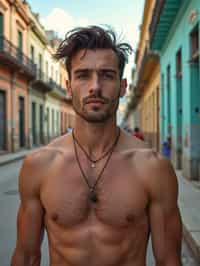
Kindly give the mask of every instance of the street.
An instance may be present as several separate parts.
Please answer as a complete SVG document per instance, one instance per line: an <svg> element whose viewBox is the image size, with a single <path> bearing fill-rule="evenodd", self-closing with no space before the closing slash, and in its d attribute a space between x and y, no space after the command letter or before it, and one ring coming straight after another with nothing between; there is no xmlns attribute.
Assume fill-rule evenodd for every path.
<svg viewBox="0 0 200 266"><path fill-rule="evenodd" d="M19 198L17 190L17 179L19 171L22 161L17 161L0 167L0 212L1 210L0 229L1 240L0 251L0 266L10 266L10 258L15 245L16 235L16 215L19 202ZM191 253L186 244L183 240L182 251L182 256L183 266L196 266L198 265L194 260ZM42 261L41 266L48 266L48 248L46 234L42 247ZM150 245L149 246L147 260L147 266L153 265L153 260L152 253Z"/></svg>

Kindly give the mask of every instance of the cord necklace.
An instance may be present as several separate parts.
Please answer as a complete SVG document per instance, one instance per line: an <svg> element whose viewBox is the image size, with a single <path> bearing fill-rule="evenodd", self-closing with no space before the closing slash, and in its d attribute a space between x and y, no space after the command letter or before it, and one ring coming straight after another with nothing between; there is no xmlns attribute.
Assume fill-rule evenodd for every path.
<svg viewBox="0 0 200 266"><path fill-rule="evenodd" d="M72 133L74 141L78 144L79 148L83 151L86 156L91 163L91 168L95 168L96 167L96 163L97 163L101 160L105 158L112 150L116 144L115 142L117 141L115 140L109 149L103 154L98 158L94 160L95 159L92 159L88 153L80 143L76 137L75 136L73 131Z"/></svg>
<svg viewBox="0 0 200 266"><path fill-rule="evenodd" d="M92 203L96 203L98 200L97 194L95 190L96 190L97 185L99 181L102 176L105 169L113 153L115 147L116 147L120 137L120 127L116 138L113 145L112 144L112 149L110 149L110 153L109 153L104 165L101 170L94 184L94 185L91 186L89 183L88 178L85 173L82 166L81 165L79 158L77 149L76 144L77 144L75 140L74 133L74 131L72 131L73 142L75 154L76 160L77 162L82 175L89 189L89 199Z"/></svg>

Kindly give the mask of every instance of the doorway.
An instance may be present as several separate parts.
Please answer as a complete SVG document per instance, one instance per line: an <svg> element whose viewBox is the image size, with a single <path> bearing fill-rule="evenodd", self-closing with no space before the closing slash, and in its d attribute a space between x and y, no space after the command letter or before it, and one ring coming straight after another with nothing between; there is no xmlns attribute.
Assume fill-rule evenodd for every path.
<svg viewBox="0 0 200 266"><path fill-rule="evenodd" d="M36 130L36 103L34 102L32 102L32 137L33 145L36 145L37 143L37 138L36 133L37 135Z"/></svg>
<svg viewBox="0 0 200 266"><path fill-rule="evenodd" d="M24 101L24 97L21 97L20 95L19 100L19 143L20 147L24 147L25 145L25 112Z"/></svg>
<svg viewBox="0 0 200 266"><path fill-rule="evenodd" d="M5 100L6 100L5 93L4 91L0 91L0 150L5 150L6 140L6 121Z"/></svg>
<svg viewBox="0 0 200 266"><path fill-rule="evenodd" d="M40 105L40 144L44 144L43 131L43 124L44 116L43 105Z"/></svg>

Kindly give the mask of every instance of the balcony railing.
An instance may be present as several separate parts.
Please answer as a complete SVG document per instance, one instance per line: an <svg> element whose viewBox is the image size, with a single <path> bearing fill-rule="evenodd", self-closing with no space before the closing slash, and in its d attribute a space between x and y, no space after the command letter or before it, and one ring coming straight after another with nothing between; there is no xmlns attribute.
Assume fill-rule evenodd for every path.
<svg viewBox="0 0 200 266"><path fill-rule="evenodd" d="M60 86L60 85L55 82L54 81L54 86L53 93L56 94L57 97L64 99L66 99L67 95L66 90Z"/></svg>
<svg viewBox="0 0 200 266"><path fill-rule="evenodd" d="M149 47L148 42L145 48L141 63L138 69L138 73L137 84L138 87L139 83L143 87L146 81L151 73L152 68L157 64L155 63L159 63L159 56L157 52L151 50Z"/></svg>
<svg viewBox="0 0 200 266"><path fill-rule="evenodd" d="M178 0L156 0L153 12L153 15L150 24L149 28L150 38L150 45L152 49L160 51L168 35L171 28L183 2L185 2L186 3L190 1Z"/></svg>
<svg viewBox="0 0 200 266"><path fill-rule="evenodd" d="M49 77L39 68L37 68L36 73L36 77L32 82L31 87L32 85L32 88L44 93L49 92L53 90L55 85L55 82Z"/></svg>
<svg viewBox="0 0 200 266"><path fill-rule="evenodd" d="M8 65L8 66L16 71L19 71L26 74L30 79L34 78L36 75L36 66L33 61L24 54L20 49L15 46L8 40L3 36L0 36L0 62L4 64L4 65Z"/></svg>
<svg viewBox="0 0 200 266"><path fill-rule="evenodd" d="M66 96L66 90L64 89L59 85L51 78L47 75L39 68L37 68L36 74L36 78L32 83L32 88L37 89L37 90L42 92L45 93L51 92L52 93L57 97L60 98L65 98Z"/></svg>
<svg viewBox="0 0 200 266"><path fill-rule="evenodd" d="M152 19L149 27L150 37L150 42L151 42L154 36L160 16L164 6L165 2L164 0L156 0L155 3Z"/></svg>

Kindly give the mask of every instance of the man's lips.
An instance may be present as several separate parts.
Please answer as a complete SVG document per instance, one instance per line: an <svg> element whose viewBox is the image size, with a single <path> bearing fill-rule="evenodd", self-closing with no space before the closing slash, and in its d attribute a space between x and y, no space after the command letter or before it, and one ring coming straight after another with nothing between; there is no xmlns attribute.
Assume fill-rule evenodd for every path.
<svg viewBox="0 0 200 266"><path fill-rule="evenodd" d="M86 102L86 104L91 104L89 103L98 104L104 104L105 102L104 101L100 99L94 99L96 98L92 99L88 99Z"/></svg>

